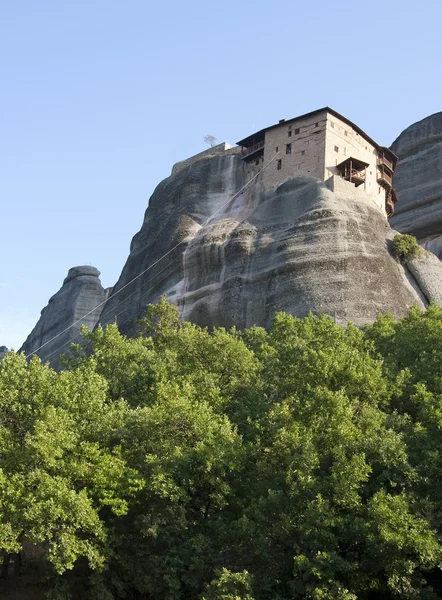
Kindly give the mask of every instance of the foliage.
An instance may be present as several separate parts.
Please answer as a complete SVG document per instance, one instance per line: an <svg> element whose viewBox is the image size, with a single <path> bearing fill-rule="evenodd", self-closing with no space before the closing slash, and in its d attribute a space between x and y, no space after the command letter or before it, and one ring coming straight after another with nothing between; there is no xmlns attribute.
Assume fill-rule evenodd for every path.
<svg viewBox="0 0 442 600"><path fill-rule="evenodd" d="M277 315L270 330L254 328L241 332L216 328L212 331L179 320L177 310L163 299L149 308L139 324L140 336L127 340L114 325L84 333L86 345L77 347L67 371L56 373L35 358L29 362L12 352L0 364L0 547L13 553L30 543L39 548L54 573L52 598L201 600L380 599L429 599L442 597L440 566L442 451L439 434L442 428L442 309L431 305L426 314L414 309L400 322L387 315L362 331L350 325L345 331L327 317Z"/></svg>
<svg viewBox="0 0 442 600"><path fill-rule="evenodd" d="M407 234L399 234L394 237L392 243L393 255L406 261L419 257L422 253L422 249L419 245L415 237L411 235Z"/></svg>
<svg viewBox="0 0 442 600"><path fill-rule="evenodd" d="M217 143L217 138L211 134L208 134L202 138L205 143L207 143L212 147L214 147Z"/></svg>

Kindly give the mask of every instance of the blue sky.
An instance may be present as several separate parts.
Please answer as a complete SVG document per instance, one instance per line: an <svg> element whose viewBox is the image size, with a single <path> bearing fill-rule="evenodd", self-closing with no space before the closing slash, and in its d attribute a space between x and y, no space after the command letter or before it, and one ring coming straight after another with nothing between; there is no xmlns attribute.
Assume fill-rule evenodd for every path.
<svg viewBox="0 0 442 600"><path fill-rule="evenodd" d="M231 143L269 124L328 105L351 119L381 144L389 145L406 126L442 109L441 42L442 3L437 0L352 3L244 0L216 2L198 0L153 2L137 0L0 0L0 246L0 345L18 348L34 325L47 301L59 288L70 267L87 263L98 267L104 287L114 285L128 255L131 238L139 230L150 195L159 181L170 174L172 164L206 148L202 137L208 133Z"/></svg>

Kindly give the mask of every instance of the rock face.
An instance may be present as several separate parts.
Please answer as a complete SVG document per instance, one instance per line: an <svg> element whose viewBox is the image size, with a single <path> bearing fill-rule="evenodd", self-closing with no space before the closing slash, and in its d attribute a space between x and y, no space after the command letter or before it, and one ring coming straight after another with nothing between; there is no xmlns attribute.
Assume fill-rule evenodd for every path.
<svg viewBox="0 0 442 600"><path fill-rule="evenodd" d="M146 306L164 294L179 307L182 318L204 325L245 328L254 325L269 326L276 311L285 311L299 317L311 312L331 315L337 323L344 325L350 321L358 325L372 322L380 312L390 312L396 317L402 317L413 304L424 307L432 300L442 305L442 263L430 252L404 266L391 256L391 241L396 234L370 197L339 177L332 178L325 183L310 177L290 178L277 188L264 190L258 178L244 184L245 172L236 147L179 163L170 176L159 184L150 200L141 229L133 238L129 256L119 279L110 294L102 288L97 270L92 267L73 267L61 287L43 310L39 321L21 349L27 354L37 349L40 357L56 366L58 356L68 350L69 343L77 340L81 323L93 328L97 323L104 325L116 321L124 334L133 335L136 330L135 320L142 315ZM401 230L413 232L427 248L442 249L442 112L408 128L392 146L401 159L395 183L400 195L393 224Z"/></svg>
<svg viewBox="0 0 442 600"><path fill-rule="evenodd" d="M5 346L0 346L0 359L2 359L8 352L9 351L7 347Z"/></svg>
<svg viewBox="0 0 442 600"><path fill-rule="evenodd" d="M161 182L151 198L141 230L133 239L129 258L100 318L102 325L117 320L122 331L130 335L135 332L134 319L140 316L146 306L164 294L179 307L183 318L204 325L248 327L254 324L268 326L275 312L284 311L301 317L310 311L329 314L343 325L350 321L358 325L374 321L378 312L391 312L397 317L404 315L412 303L424 307L427 302L413 276L389 254L391 230L386 220L369 198L341 179L332 186L308 177L288 180L275 190L265 192L256 181L235 196L243 184L241 157L230 155L203 159Z"/></svg>
<svg viewBox="0 0 442 600"><path fill-rule="evenodd" d="M442 258L442 111L412 125L402 132L390 148L398 155L399 160L394 179L394 185L399 195L399 201L396 207L395 214L391 221L393 227L403 233L410 233L416 236L420 244Z"/></svg>
<svg viewBox="0 0 442 600"><path fill-rule="evenodd" d="M442 306L442 262L433 254L427 251L423 255L408 262L406 266L415 279L420 289L427 300Z"/></svg>
<svg viewBox="0 0 442 600"><path fill-rule="evenodd" d="M59 355L68 351L70 342L78 341L80 326L84 325L91 329L95 327L102 310L102 306L97 307L106 299L107 292L101 285L99 277L100 273L94 266L78 266L70 269L61 288L49 301L47 306L42 310L40 319L20 349L27 355L43 346L37 353L43 361L50 360L52 366L56 366Z"/></svg>

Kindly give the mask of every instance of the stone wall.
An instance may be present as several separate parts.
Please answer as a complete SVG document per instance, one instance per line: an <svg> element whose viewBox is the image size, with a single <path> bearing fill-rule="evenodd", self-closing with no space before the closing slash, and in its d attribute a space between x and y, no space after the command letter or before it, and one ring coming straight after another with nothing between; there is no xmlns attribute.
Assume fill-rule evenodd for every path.
<svg viewBox="0 0 442 600"><path fill-rule="evenodd" d="M259 178L262 182L265 189L271 189L294 177L306 176L325 181L338 174L336 166L351 156L359 159L369 164L366 174L366 183L359 187L370 195L370 199L385 216L385 190L377 184L377 148L345 122L324 110L320 113L294 122L284 122L266 131L264 153L262 157L247 162L244 167L246 181L252 179L264 166L268 165Z"/></svg>
<svg viewBox="0 0 442 600"><path fill-rule="evenodd" d="M376 196L376 204L381 211L385 214L385 191L377 182L377 162L378 150L372 144L350 126L333 115L328 115L326 136L325 159L325 179L329 176L337 174L336 166L348 158L352 156L361 160L369 164L366 171L366 182L358 187L372 196Z"/></svg>
<svg viewBox="0 0 442 600"><path fill-rule="evenodd" d="M224 154L230 150L234 153L236 152L240 153L241 149L232 147L229 143L225 142L219 144L179 162L174 164L172 168L171 175L174 175L186 168L192 164L204 158L217 155Z"/></svg>
<svg viewBox="0 0 442 600"><path fill-rule="evenodd" d="M263 175L263 186L268 189L277 186L289 178L304 176L315 177L324 181L325 128L327 114L324 110L322 114L309 117L294 123L281 123L279 126L266 131L265 138L264 164L268 163L277 155L276 159L267 168ZM282 161L279 165L278 160Z"/></svg>

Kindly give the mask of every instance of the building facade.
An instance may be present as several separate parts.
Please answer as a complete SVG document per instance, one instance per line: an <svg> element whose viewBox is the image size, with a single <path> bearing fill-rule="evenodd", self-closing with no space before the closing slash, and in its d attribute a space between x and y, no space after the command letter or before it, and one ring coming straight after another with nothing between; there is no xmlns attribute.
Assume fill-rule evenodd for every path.
<svg viewBox="0 0 442 600"><path fill-rule="evenodd" d="M264 188L276 187L289 178L301 176L308 176L333 183L333 178L340 178L369 195L378 208L388 216L393 214L397 195L392 186L392 179L397 160L395 154L387 148L380 146L356 125L332 109L326 107L293 119L280 121L274 125L259 131L238 142L242 149L242 157L247 181L258 174Z"/></svg>

